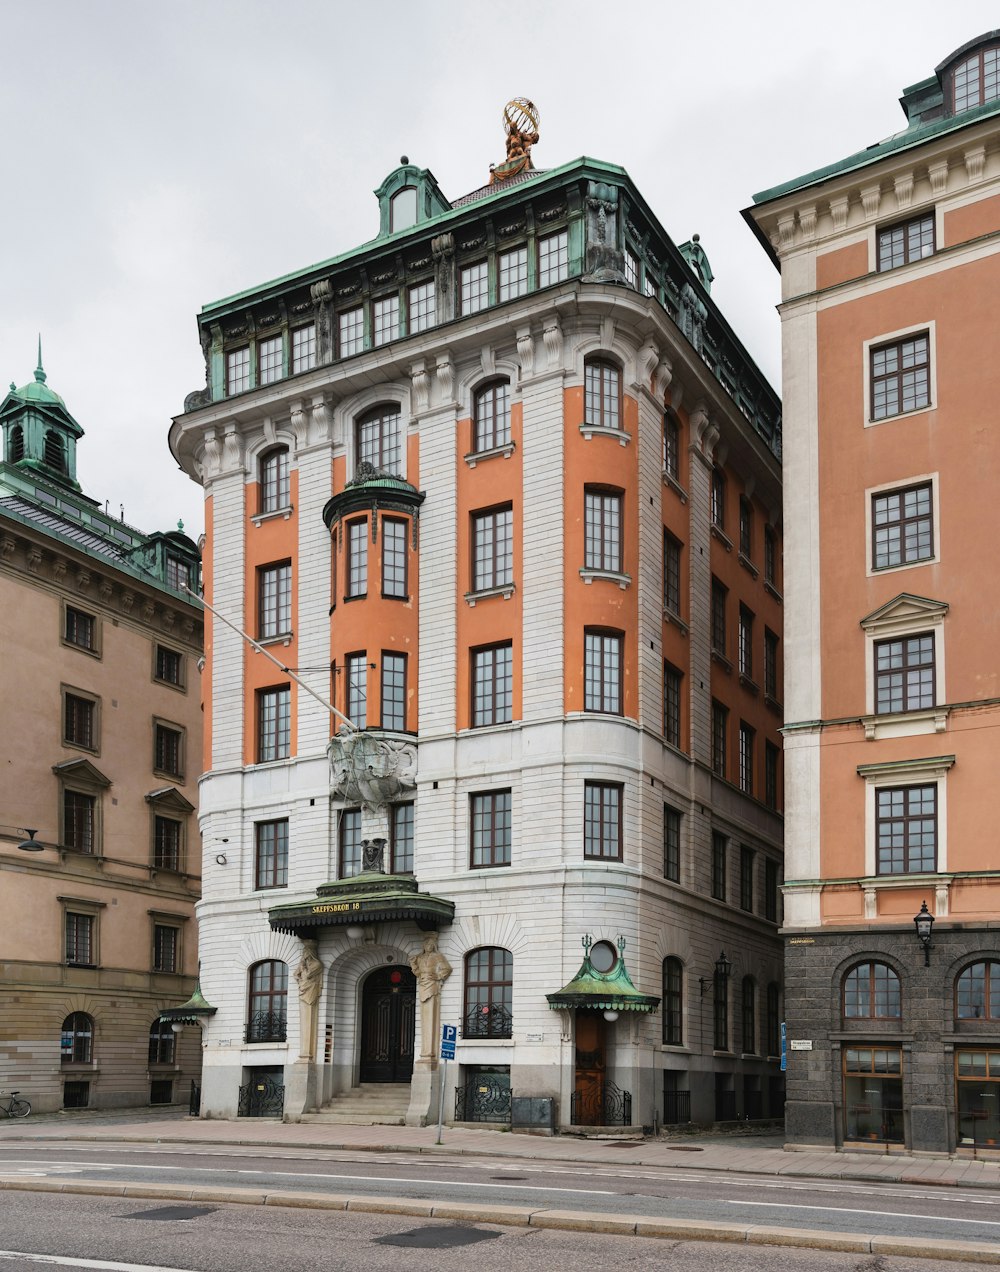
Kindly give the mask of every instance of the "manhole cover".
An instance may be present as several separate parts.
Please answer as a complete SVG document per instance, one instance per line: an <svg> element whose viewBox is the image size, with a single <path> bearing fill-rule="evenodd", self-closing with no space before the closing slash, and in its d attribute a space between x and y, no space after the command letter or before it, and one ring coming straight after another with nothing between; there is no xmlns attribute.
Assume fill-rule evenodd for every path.
<svg viewBox="0 0 1000 1272"><path fill-rule="evenodd" d="M692 1152L704 1151L702 1147L690 1145L664 1145L669 1151Z"/></svg>
<svg viewBox="0 0 1000 1272"><path fill-rule="evenodd" d="M373 1239L373 1243L391 1246L440 1250L463 1247L499 1237L501 1233L460 1226L431 1226L385 1236Z"/></svg>
<svg viewBox="0 0 1000 1272"><path fill-rule="evenodd" d="M186 1206L179 1205L163 1207L143 1212L138 1212L123 1216L128 1219L157 1220L169 1221L174 1220L188 1220L200 1217L214 1212L216 1207Z"/></svg>

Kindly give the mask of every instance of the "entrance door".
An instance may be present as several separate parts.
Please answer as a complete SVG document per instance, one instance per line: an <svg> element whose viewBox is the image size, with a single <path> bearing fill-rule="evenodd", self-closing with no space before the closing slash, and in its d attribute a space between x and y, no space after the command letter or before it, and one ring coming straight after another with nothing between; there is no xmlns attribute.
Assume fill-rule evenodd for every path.
<svg viewBox="0 0 1000 1272"><path fill-rule="evenodd" d="M363 988L362 1013L360 1080L364 1082L405 1082L412 1077L414 1053L416 982L411 970L403 965L381 968L368 977Z"/></svg>
<svg viewBox="0 0 1000 1272"><path fill-rule="evenodd" d="M605 1039L606 1031L604 1017L599 1013L578 1010L576 1014L575 1075L572 1115L572 1125L600 1125L604 1123L605 1070Z"/></svg>

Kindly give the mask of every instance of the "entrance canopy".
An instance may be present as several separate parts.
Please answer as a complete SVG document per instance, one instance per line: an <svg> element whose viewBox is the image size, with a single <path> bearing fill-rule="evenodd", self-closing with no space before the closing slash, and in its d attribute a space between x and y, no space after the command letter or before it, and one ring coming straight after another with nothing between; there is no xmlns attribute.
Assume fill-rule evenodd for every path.
<svg viewBox="0 0 1000 1272"><path fill-rule="evenodd" d="M314 936L317 929L332 926L360 925L386 921L412 920L420 930L433 931L453 920L455 905L452 901L420 892L416 881L410 876L384 874L376 870L319 886L314 900L274 907L269 912L270 927L276 931L294 934L304 939Z"/></svg>
<svg viewBox="0 0 1000 1272"><path fill-rule="evenodd" d="M652 1013L658 1008L660 997L643 994L635 988L628 974L623 957L624 939L619 938L617 956L609 942L602 941L593 946L593 954L601 956L601 962L610 965L606 971L597 970L592 959L592 941L588 935L583 940L585 954L583 962L575 977L560 991L545 995L551 1009L586 1008L602 1011Z"/></svg>

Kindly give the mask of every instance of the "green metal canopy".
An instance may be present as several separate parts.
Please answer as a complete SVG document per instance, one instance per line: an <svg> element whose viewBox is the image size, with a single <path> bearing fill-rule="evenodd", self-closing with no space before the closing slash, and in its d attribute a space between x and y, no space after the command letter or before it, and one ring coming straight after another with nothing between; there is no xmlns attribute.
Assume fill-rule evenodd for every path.
<svg viewBox="0 0 1000 1272"><path fill-rule="evenodd" d="M628 1011L649 1014L656 1010L660 1002L660 997L643 994L635 988L627 971L623 956L625 941L620 937L618 943L618 955L609 971L601 973L592 965L590 952L593 941L586 935L583 940L585 954L582 965L574 978L561 990L546 996L551 1009L586 1008L595 1010Z"/></svg>
<svg viewBox="0 0 1000 1272"><path fill-rule="evenodd" d="M267 916L273 930L308 937L316 928L388 921L411 920L422 930L433 931L453 920L455 905L452 901L420 892L415 878L405 875L388 875L378 871L369 871L352 877L321 885L313 900L274 907Z"/></svg>
<svg viewBox="0 0 1000 1272"><path fill-rule="evenodd" d="M200 1019L210 1017L217 1013L217 1008L207 1003L200 987L200 975L191 996L185 1003L175 1008L170 1008L160 1012L159 1020L172 1023L189 1024L198 1024Z"/></svg>

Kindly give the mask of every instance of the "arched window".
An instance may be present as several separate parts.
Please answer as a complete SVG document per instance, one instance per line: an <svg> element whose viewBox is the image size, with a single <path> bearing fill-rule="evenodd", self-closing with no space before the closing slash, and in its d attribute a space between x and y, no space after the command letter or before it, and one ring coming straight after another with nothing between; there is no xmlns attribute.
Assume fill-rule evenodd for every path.
<svg viewBox="0 0 1000 1272"><path fill-rule="evenodd" d="M780 1054L780 1027L781 1023L780 1006L780 988L777 982L772 982L767 985L766 996L766 1048L768 1056L776 1056Z"/></svg>
<svg viewBox="0 0 1000 1272"><path fill-rule="evenodd" d="M65 1018L62 1025L61 1036L61 1064L91 1064L93 1056L93 1046L94 1024L92 1017L85 1012L74 1012Z"/></svg>
<svg viewBox="0 0 1000 1272"><path fill-rule="evenodd" d="M151 1023L149 1034L148 1063L152 1065L161 1064L168 1065L174 1063L175 1053L175 1036L170 1022L157 1018Z"/></svg>
<svg viewBox="0 0 1000 1272"><path fill-rule="evenodd" d="M956 987L955 1014L957 1019L1000 1019L1000 961L984 961L967 966L957 978Z"/></svg>
<svg viewBox="0 0 1000 1272"><path fill-rule="evenodd" d="M62 436L53 430L48 430L45 435L44 444L44 462L50 467L60 472L65 472L65 457L64 442Z"/></svg>
<svg viewBox="0 0 1000 1272"><path fill-rule="evenodd" d="M24 441L23 430L20 425L15 425L11 427L8 437L8 463L16 463L24 458Z"/></svg>
<svg viewBox="0 0 1000 1272"><path fill-rule="evenodd" d="M993 47L975 52L954 67L953 74L954 112L958 112L988 103L1000 97L1000 48Z"/></svg>
<svg viewBox="0 0 1000 1272"><path fill-rule="evenodd" d="M741 1002L742 1008L742 1053L747 1054L756 1054L757 1049L756 1030L756 982L752 976L743 977Z"/></svg>
<svg viewBox="0 0 1000 1272"><path fill-rule="evenodd" d="M662 1040L664 1044L679 1046L683 1044L683 965L677 957L669 957L663 960L662 971Z"/></svg>
<svg viewBox="0 0 1000 1272"><path fill-rule="evenodd" d="M403 476L403 463L401 413L399 404L387 403L376 407L358 418L356 422L356 456L358 465L368 463L375 469L399 476Z"/></svg>
<svg viewBox="0 0 1000 1272"><path fill-rule="evenodd" d="M901 1015L901 995L899 978L892 968L883 963L872 962L857 965L848 971L843 982L843 1014L846 1019L899 1019Z"/></svg>
<svg viewBox="0 0 1000 1272"><path fill-rule="evenodd" d="M463 1036L467 1038L508 1038L512 1036L512 994L513 956L508 950L498 947L485 947L470 952L465 958L465 1002L463 1016Z"/></svg>
<svg viewBox="0 0 1000 1272"><path fill-rule="evenodd" d="M588 359L585 364L585 422L590 425L614 429L621 429L621 374L617 366L603 359Z"/></svg>
<svg viewBox="0 0 1000 1272"><path fill-rule="evenodd" d="M286 963L276 960L266 960L253 965L249 972L249 1009L246 1033L246 1042L282 1042L286 1040L288 971Z"/></svg>
<svg viewBox="0 0 1000 1272"><path fill-rule="evenodd" d="M290 504L289 454L287 446L281 446L270 449L260 457L259 467L260 514L271 513L288 508Z"/></svg>
<svg viewBox="0 0 1000 1272"><path fill-rule="evenodd" d="M510 414L509 381L505 379L493 381L476 391L474 402L474 452L480 452L501 448L510 444Z"/></svg>
<svg viewBox="0 0 1000 1272"><path fill-rule="evenodd" d="M416 224L418 207L417 200L417 189L413 186L407 186L402 188L390 198L390 232L395 232L403 230Z"/></svg>

